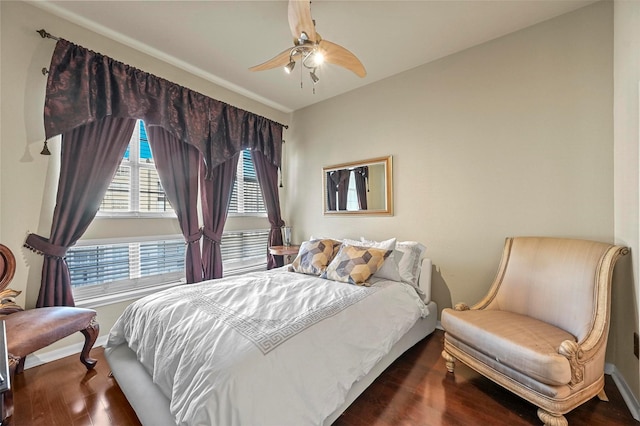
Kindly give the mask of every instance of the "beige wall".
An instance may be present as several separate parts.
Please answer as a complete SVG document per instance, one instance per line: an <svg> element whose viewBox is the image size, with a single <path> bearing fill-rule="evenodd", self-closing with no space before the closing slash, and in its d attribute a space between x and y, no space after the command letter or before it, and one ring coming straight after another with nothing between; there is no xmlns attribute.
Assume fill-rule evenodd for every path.
<svg viewBox="0 0 640 426"><path fill-rule="evenodd" d="M21 246L28 232L34 232L45 236L49 235L59 168L59 141L48 144L53 154L49 157L39 155L44 137L43 122L43 109L46 79L40 71L49 64L56 41L41 38L35 31L43 27L51 33L111 57L209 96L282 123L288 123L290 116L230 91L149 56L48 13L27 3L10 1L0 1L1 21L1 78L0 184L0 241L12 249L17 259L17 271L11 287L23 292L17 302L30 308L35 305L40 284L42 258ZM146 221L144 225L121 220L109 223L96 221L85 235L86 239L110 236L116 226L124 233L143 234L148 230L162 228L165 234L180 233L175 221L165 220ZM102 334L106 334L126 303L97 309ZM241 229L257 225L255 218L230 224L230 228ZM75 339L66 339L57 346L68 344ZM266 219L262 219L264 227L268 227Z"/></svg>
<svg viewBox="0 0 640 426"><path fill-rule="evenodd" d="M461 301L475 302L485 293L495 274L505 237L517 235L550 235L614 241L613 146L613 3L599 3L542 23L296 112L287 142L289 189L285 210L292 219L295 240L300 241L314 234L353 237L414 239L423 242L435 266L433 297L441 309ZM342 217L322 216L320 174L322 166L393 154L395 215L391 217Z"/></svg>
<svg viewBox="0 0 640 426"><path fill-rule="evenodd" d="M640 395L639 365L638 360L633 354L633 331L638 332L638 268L640 256L639 229L639 176L640 110L639 106L640 94L640 2L627 0L617 0L615 4L614 23L614 102L615 232L616 242L631 247L631 254L621 261L617 269L613 287L612 329L607 356L620 372L637 399Z"/></svg>

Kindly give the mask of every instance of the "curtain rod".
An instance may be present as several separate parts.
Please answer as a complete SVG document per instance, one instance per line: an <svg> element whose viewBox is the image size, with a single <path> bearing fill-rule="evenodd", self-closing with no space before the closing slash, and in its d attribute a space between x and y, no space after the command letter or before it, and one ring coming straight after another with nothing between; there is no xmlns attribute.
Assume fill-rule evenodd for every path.
<svg viewBox="0 0 640 426"><path fill-rule="evenodd" d="M58 41L61 39L58 37L56 37L52 35L45 30L43 29L39 29L41 30L35 31L39 33L42 38L48 38L53 39Z"/></svg>
<svg viewBox="0 0 640 426"><path fill-rule="evenodd" d="M46 31L45 29L40 29L35 32L39 33L42 38L47 38L59 41L61 40L61 38L54 36ZM281 125L284 129L288 129L289 127L290 126L281 123L275 122L277 121L271 120L277 124ZM43 68L42 73L46 75L46 68Z"/></svg>

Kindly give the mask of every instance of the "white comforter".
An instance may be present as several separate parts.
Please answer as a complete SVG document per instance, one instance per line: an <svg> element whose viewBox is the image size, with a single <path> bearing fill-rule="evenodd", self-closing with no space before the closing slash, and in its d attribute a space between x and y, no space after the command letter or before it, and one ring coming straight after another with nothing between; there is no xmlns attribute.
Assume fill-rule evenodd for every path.
<svg viewBox="0 0 640 426"><path fill-rule="evenodd" d="M127 343L164 393L171 401L170 409L179 425L320 425L343 401L352 384L365 375L416 322L429 313L412 286L396 282L380 281L368 289L286 271L281 269L195 284L161 292L137 301L128 307L111 330L107 347Z"/></svg>

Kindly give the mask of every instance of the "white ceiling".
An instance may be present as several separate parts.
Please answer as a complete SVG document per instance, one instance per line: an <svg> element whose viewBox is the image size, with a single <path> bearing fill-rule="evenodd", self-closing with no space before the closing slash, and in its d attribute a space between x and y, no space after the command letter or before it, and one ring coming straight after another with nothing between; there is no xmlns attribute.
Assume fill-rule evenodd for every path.
<svg viewBox="0 0 640 426"><path fill-rule="evenodd" d="M39 1L34 4L71 21L166 61L204 78L285 112L293 111L548 19L590 4L595 0L466 0L381 1L358 0L344 1L314 0L311 6L312 16L316 21L316 28L323 38L346 47L362 61L368 74L362 79L350 72L334 65L324 65L317 73L320 78L313 95L309 73L301 74L298 67L288 76L280 68L259 72L249 72L248 68L263 62L293 45L287 19L287 1L79 1ZM69 40L81 45L83 40Z"/></svg>

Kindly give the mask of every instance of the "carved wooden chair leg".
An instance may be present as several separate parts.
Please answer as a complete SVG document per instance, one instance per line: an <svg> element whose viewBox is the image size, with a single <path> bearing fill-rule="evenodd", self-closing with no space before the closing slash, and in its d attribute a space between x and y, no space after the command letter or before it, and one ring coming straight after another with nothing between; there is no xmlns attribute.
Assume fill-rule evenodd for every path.
<svg viewBox="0 0 640 426"><path fill-rule="evenodd" d="M446 367L449 373L454 373L455 365L455 358L445 350L443 350L441 354L441 356L445 359L446 363Z"/></svg>
<svg viewBox="0 0 640 426"><path fill-rule="evenodd" d="M538 408L537 413L539 419L543 422L545 426L568 426L568 421L563 415L550 413L545 410Z"/></svg>
<svg viewBox="0 0 640 426"><path fill-rule="evenodd" d="M80 331L85 337L85 341L80 357L81 362L85 365L88 370L90 370L94 368L98 360L90 357L90 352L98 336L99 332L99 325L94 317L91 321L89 325L84 329Z"/></svg>
<svg viewBox="0 0 640 426"><path fill-rule="evenodd" d="M609 402L609 400L605 392L604 388L598 393L597 397L602 401Z"/></svg>
<svg viewBox="0 0 640 426"><path fill-rule="evenodd" d="M15 374L19 374L23 373L26 357L22 357L17 361L17 365L15 370Z"/></svg>

